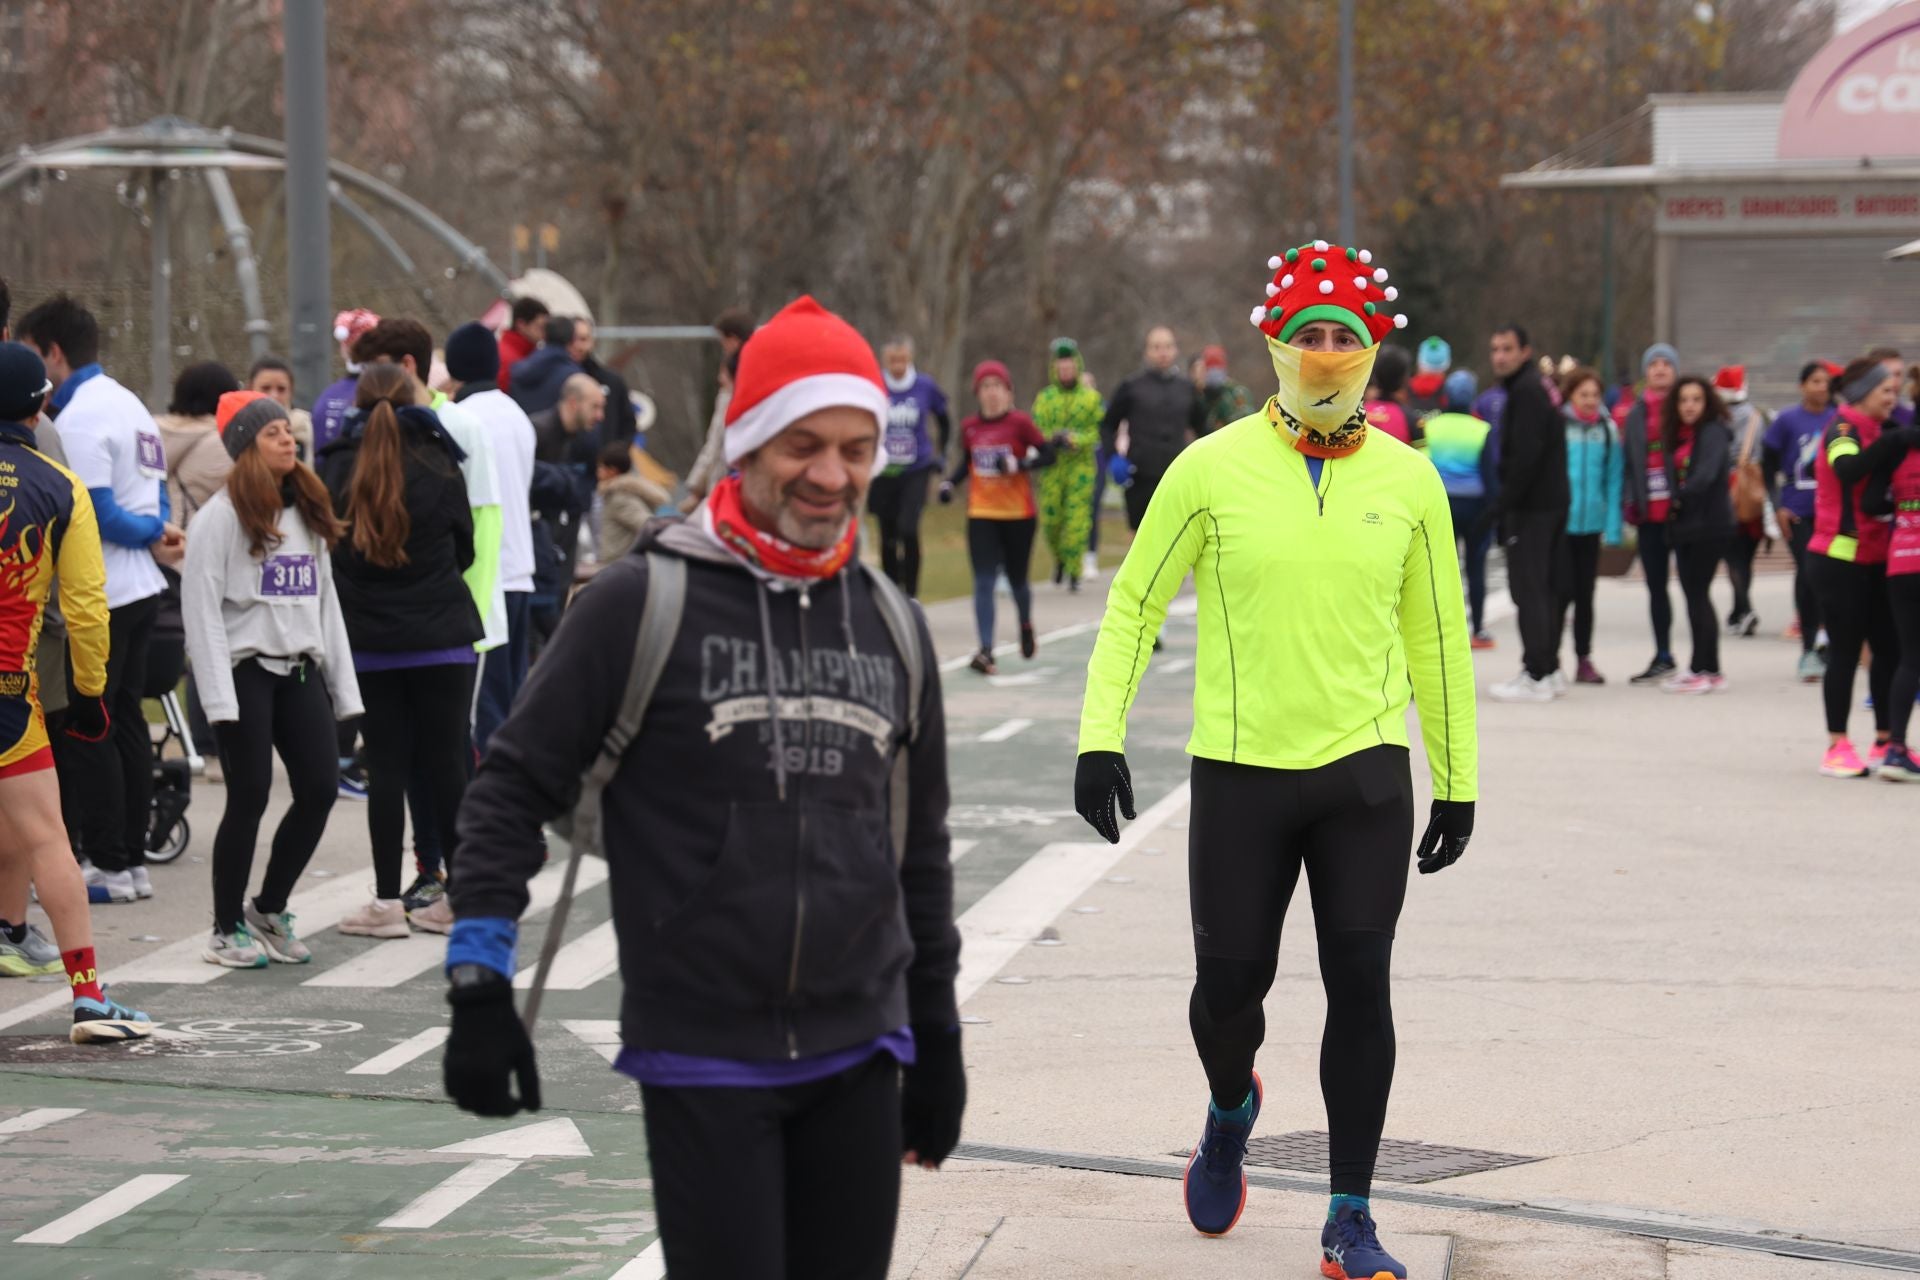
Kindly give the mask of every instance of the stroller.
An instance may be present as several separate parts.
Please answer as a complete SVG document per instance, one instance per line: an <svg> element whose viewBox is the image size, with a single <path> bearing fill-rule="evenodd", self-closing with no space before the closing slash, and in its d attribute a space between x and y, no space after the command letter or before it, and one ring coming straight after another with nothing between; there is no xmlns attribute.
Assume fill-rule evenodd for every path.
<svg viewBox="0 0 1920 1280"><path fill-rule="evenodd" d="M204 770L205 760L196 751L188 718L177 691L186 667L184 632L176 578L168 572L169 587L162 595L149 652L146 686L141 697L159 700L165 719L163 733L154 741L151 820L147 840L147 859L154 863L172 863L185 853L192 835L188 817L193 775ZM167 756L168 745L178 742L181 755L172 759Z"/></svg>

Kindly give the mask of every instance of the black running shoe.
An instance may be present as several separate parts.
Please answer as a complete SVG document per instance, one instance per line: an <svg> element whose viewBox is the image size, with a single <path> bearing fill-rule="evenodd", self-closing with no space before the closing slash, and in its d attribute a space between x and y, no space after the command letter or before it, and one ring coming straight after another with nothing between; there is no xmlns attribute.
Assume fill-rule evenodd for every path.
<svg viewBox="0 0 1920 1280"><path fill-rule="evenodd" d="M1020 628L1020 645L1023 658L1030 660L1037 655L1037 638L1031 624L1022 624Z"/></svg>
<svg viewBox="0 0 1920 1280"><path fill-rule="evenodd" d="M445 895L446 891L444 873L430 874L421 872L410 886L403 892L401 900L404 908L408 913L424 909Z"/></svg>
<svg viewBox="0 0 1920 1280"><path fill-rule="evenodd" d="M1673 662L1656 658L1645 671L1630 678L1630 683L1636 685L1657 684L1675 673L1677 668Z"/></svg>

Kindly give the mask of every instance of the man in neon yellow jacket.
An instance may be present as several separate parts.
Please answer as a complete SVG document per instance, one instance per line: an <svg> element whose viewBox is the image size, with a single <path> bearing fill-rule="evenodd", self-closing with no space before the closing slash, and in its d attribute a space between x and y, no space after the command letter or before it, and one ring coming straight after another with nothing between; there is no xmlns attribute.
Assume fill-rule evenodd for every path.
<svg viewBox="0 0 1920 1280"><path fill-rule="evenodd" d="M1418 848L1421 871L1437 871L1460 857L1471 835L1477 779L1474 679L1447 493L1425 456L1367 425L1362 401L1380 340L1406 320L1385 315L1397 294L1369 253L1316 241L1275 257L1266 302L1250 317L1266 336L1281 389L1262 409L1188 446L1167 471L1113 586L1089 671L1080 735L1075 808L1109 841L1119 838L1114 808L1135 816L1124 752L1127 714L1171 600L1191 571L1200 606L1188 868L1198 975L1189 1020L1212 1093L1205 1128L1184 1181L1189 1220L1206 1235L1229 1231L1245 1204L1244 1151L1262 1096L1252 1063L1264 1036L1262 1001L1275 975L1282 918L1303 866L1309 880L1329 1009L1321 1057L1334 1193L1323 1235L1322 1274L1335 1279L1407 1274L1379 1245L1367 1201L1395 1060L1388 980L1393 932L1405 893L1414 814L1405 710L1417 698L1434 796L1430 825Z"/></svg>

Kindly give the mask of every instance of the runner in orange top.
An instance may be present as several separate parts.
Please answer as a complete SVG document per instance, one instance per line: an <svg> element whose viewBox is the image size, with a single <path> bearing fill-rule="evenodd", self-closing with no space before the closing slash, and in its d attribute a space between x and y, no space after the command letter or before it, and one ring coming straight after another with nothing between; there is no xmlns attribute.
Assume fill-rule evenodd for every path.
<svg viewBox="0 0 1920 1280"><path fill-rule="evenodd" d="M1032 621L1029 567L1038 519L1030 470L1050 464L1054 451L1027 414L1015 409L1010 373L1000 361L985 361L974 370L973 387L981 411L961 424L962 457L939 495L942 503L951 502L955 484L968 483L968 544L974 579L974 604L981 645L970 666L988 676L997 672L993 657L995 621L995 586L999 574L1004 572L1018 610L1022 655L1032 659L1037 647Z"/></svg>

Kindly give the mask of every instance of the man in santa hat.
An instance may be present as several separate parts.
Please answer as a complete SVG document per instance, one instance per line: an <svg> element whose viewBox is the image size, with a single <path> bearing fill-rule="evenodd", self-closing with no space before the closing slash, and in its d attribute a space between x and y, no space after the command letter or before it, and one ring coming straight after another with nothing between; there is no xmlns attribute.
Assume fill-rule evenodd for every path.
<svg viewBox="0 0 1920 1280"><path fill-rule="evenodd" d="M345 376L323 390L316 398L311 411L313 426L313 455L339 435L346 414L353 406L360 366L353 358L351 350L360 337L380 324L381 317L367 309L355 308L337 313L332 334L339 346L346 370Z"/></svg>
<svg viewBox="0 0 1920 1280"><path fill-rule="evenodd" d="M888 396L871 348L849 324L804 297L777 314L743 350L725 429L729 473L686 521L658 524L580 594L491 744L462 809L448 963L453 1020L444 1066L448 1093L466 1110L499 1117L541 1105L531 1043L513 1006L517 921L543 860L541 826L567 809L617 720L653 575L686 577L682 620L641 722L602 795L602 818L622 964L622 1048L614 1066L640 1082L665 1263L674 1277L886 1276L904 1161L935 1170L957 1143L965 1090L954 986L960 941L953 920L944 721L933 648L922 617L892 584L854 559L859 514L871 480L883 468Z"/></svg>
<svg viewBox="0 0 1920 1280"><path fill-rule="evenodd" d="M1434 795L1429 826L1417 852L1421 872L1440 871L1464 853L1473 825L1477 764L1473 671L1448 499L1438 472L1421 453L1369 425L1363 402L1380 341L1406 320L1386 314L1397 294L1369 253L1316 240L1269 260L1274 274L1251 318L1265 336L1280 388L1261 410L1199 440L1171 462L1114 583L1089 668L1075 783L1075 808L1105 839L1118 842L1116 808L1132 819L1135 801L1124 755L1128 714L1167 607L1191 571L1200 605L1188 862L1197 975L1189 1022L1211 1093L1203 1129L1183 1182L1188 1218L1203 1235L1228 1233L1246 1205L1245 1150L1263 1099L1254 1059L1266 1033L1262 1002L1274 980L1283 918L1303 868L1309 882L1327 1007L1320 1073L1330 1135L1331 1201L1322 1233L1322 1273L1331 1280L1407 1276L1379 1242L1368 1201L1396 1055L1389 976L1394 931L1406 889L1415 810L1405 712L1416 694Z"/></svg>

